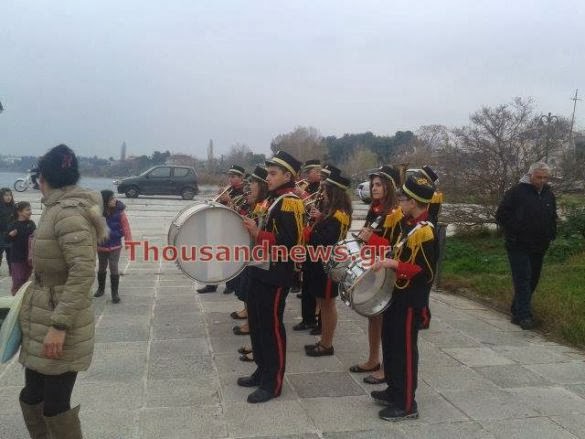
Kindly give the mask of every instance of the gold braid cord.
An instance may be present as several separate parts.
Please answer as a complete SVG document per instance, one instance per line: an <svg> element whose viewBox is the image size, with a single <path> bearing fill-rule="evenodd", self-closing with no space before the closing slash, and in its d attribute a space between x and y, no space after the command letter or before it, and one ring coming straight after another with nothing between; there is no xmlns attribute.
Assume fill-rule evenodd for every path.
<svg viewBox="0 0 585 439"><path fill-rule="evenodd" d="M340 224L340 233L338 239L338 241L344 240L346 236L349 228L350 220L350 219L349 215L345 212L337 209L333 216Z"/></svg>

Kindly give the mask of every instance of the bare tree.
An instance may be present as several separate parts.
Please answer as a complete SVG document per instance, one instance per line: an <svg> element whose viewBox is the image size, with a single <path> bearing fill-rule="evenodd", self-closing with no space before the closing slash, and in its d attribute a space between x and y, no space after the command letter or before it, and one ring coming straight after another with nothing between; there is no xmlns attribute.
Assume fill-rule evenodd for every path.
<svg viewBox="0 0 585 439"><path fill-rule="evenodd" d="M286 151L292 155L297 159L301 161L305 161L311 159L325 159L327 151L326 146L320 133L316 128L310 127L297 127L292 132L279 135L271 141L271 151L275 153L280 150Z"/></svg>

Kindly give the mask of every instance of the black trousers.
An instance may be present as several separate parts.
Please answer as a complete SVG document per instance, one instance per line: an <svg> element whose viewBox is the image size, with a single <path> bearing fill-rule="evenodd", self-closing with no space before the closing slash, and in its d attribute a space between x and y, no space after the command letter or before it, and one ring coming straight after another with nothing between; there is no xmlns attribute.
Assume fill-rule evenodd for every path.
<svg viewBox="0 0 585 439"><path fill-rule="evenodd" d="M532 318L531 302L532 296L538 284L543 263L544 253L535 253L517 249L508 249L507 251L512 273L514 288L514 296L511 307L511 314L515 319L520 320Z"/></svg>
<svg viewBox="0 0 585 439"><path fill-rule="evenodd" d="M257 366L254 376L261 379L260 388L276 396L280 395L284 378L286 358L286 336L283 317L288 288L266 284L254 279L251 284L248 294L248 317L254 360Z"/></svg>
<svg viewBox="0 0 585 439"><path fill-rule="evenodd" d="M316 319L315 315L316 313L316 299L314 295L309 292L309 284L305 280L302 284L301 311L302 313L302 321L307 324L316 324ZM304 279L308 278L305 274Z"/></svg>
<svg viewBox="0 0 585 439"><path fill-rule="evenodd" d="M20 394L20 400L29 405L36 405L44 402L43 411L44 416L51 417L70 410L70 404L71 396L78 372L69 372L59 375L44 375L27 368L25 370L25 385Z"/></svg>
<svg viewBox="0 0 585 439"><path fill-rule="evenodd" d="M419 359L418 346L418 331L425 323L424 309L416 309L405 304L395 303L386 310L383 315L382 347L385 377L389 392L396 406L405 410L410 413L413 407L418 378L418 363Z"/></svg>

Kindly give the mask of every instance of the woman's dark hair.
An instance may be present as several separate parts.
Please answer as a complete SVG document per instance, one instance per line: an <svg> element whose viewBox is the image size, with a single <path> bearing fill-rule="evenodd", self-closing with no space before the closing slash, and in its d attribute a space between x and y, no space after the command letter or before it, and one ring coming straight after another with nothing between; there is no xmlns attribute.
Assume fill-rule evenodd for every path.
<svg viewBox="0 0 585 439"><path fill-rule="evenodd" d="M3 198L5 194L10 194L12 197L11 202L7 204L9 205L7 206L13 206L15 205L14 198L12 195L12 190L8 188L5 187L0 189L0 202L3 203L5 203L4 202Z"/></svg>
<svg viewBox="0 0 585 439"><path fill-rule="evenodd" d="M379 178L384 188L384 196L380 202L383 208L383 212L386 214L390 212L393 209L397 207L397 201L396 190L391 180L383 177L378 176L374 176L370 178L370 197L373 184L374 178ZM399 184L398 182L395 183Z"/></svg>
<svg viewBox="0 0 585 439"><path fill-rule="evenodd" d="M109 210L110 210L108 206L109 201L114 197L114 192L110 190L102 190L101 192L103 203L103 216L107 216Z"/></svg>
<svg viewBox="0 0 585 439"><path fill-rule="evenodd" d="M267 198L268 194L268 185L267 183L263 181L255 180L259 185L259 190L257 200L255 200L256 203L264 201Z"/></svg>
<svg viewBox="0 0 585 439"><path fill-rule="evenodd" d="M59 188L77 183L80 177L78 166L78 161L74 152L67 146L62 144L53 148L40 158L38 166L39 172L51 188Z"/></svg>
<svg viewBox="0 0 585 439"><path fill-rule="evenodd" d="M18 220L18 213L24 210L24 209L31 208L31 204L29 202L25 201L22 201L15 204L14 219L15 221Z"/></svg>
<svg viewBox="0 0 585 439"><path fill-rule="evenodd" d="M351 225L351 219L353 211L352 203L347 191L337 186L329 184L324 184L323 187L325 192L327 196L328 202L324 207L325 212L327 217L334 215L336 210L340 210L348 214L350 218L350 227Z"/></svg>

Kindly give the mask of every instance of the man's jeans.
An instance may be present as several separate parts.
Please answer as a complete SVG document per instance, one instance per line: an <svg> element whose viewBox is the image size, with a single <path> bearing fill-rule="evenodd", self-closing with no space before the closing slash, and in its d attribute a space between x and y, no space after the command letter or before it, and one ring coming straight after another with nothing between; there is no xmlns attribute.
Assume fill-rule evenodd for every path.
<svg viewBox="0 0 585 439"><path fill-rule="evenodd" d="M539 280L544 257L544 253L534 253L523 250L515 249L508 249L507 251L512 273L514 288L515 292L511 308L512 317L519 321L532 318L531 305L531 299Z"/></svg>

